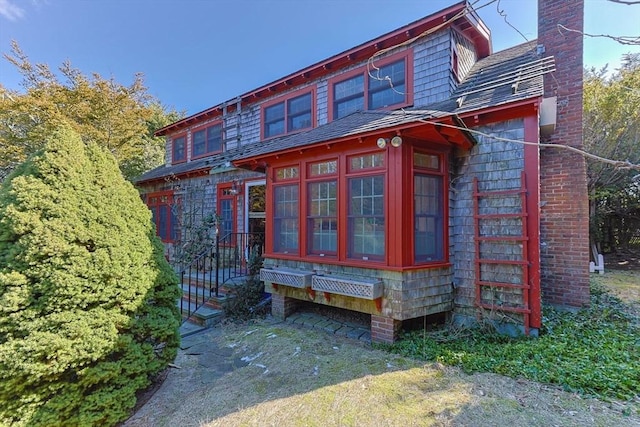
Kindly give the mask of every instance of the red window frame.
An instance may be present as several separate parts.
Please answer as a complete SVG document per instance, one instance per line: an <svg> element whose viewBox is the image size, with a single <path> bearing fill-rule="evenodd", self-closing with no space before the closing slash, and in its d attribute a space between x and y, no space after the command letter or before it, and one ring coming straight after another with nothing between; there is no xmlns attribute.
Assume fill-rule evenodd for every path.
<svg viewBox="0 0 640 427"><path fill-rule="evenodd" d="M261 105L261 114L260 131L261 139L264 140L276 137L299 132L316 127L317 120L316 115L317 106L316 105L316 88L314 86L297 90L269 101ZM308 127L291 130L289 128L289 111L288 113L289 102L294 99L310 94L311 102L311 123ZM279 104L283 104L284 112L283 120L284 120L283 132L277 134L267 135L265 131L266 119L266 114L265 110Z"/></svg>
<svg viewBox="0 0 640 427"><path fill-rule="evenodd" d="M354 197L351 193L351 181L372 178L376 179L381 177L383 186L382 193L382 212L377 215L357 215L351 212L351 204L346 210L346 218L342 218L346 223L346 229L343 233L342 237L347 243L346 259L353 260L374 261L383 262L387 260L388 248L387 240L388 232L387 216L388 188L386 180L387 174L387 166L386 168L387 157L385 152L377 151L369 151L369 152L349 154L347 157L346 174L344 178L345 183L344 186L345 190L343 197L345 203L349 203L353 201ZM355 227L354 218L369 218L371 219L382 218L383 224L382 249L382 254L368 253L362 253L357 251L355 245ZM354 167L354 159L360 159L365 161L360 161L361 167ZM374 159L381 160L382 164L376 164ZM371 158L371 164L366 163L367 158Z"/></svg>
<svg viewBox="0 0 640 427"><path fill-rule="evenodd" d="M326 159L319 161L306 162L306 178L305 183L306 195L305 199L302 203L306 203L306 228L307 236L305 248L306 253L314 255L336 257L338 252L338 246L340 238L339 233L340 229L339 225L339 169L340 163L338 157ZM314 237L316 236L314 228L318 220L322 231L331 231L335 232L335 250L314 247ZM325 198L318 194L318 199L312 199L313 195L312 186L320 186L334 183L335 197L335 205L333 215L323 210L330 207L331 199L328 193ZM319 233L320 240L324 236L331 233ZM315 201L318 209L312 208ZM314 170L314 166L319 168ZM323 205L324 201L328 205Z"/></svg>
<svg viewBox="0 0 640 427"><path fill-rule="evenodd" d="M186 162L187 158L187 138L186 134L176 136L171 139L171 144L172 164L183 163L181 162ZM183 145L182 149L183 155L179 158L176 157L176 142L180 141L181 140Z"/></svg>
<svg viewBox="0 0 640 427"><path fill-rule="evenodd" d="M237 217L236 212L237 206L237 195L232 192L232 184L218 184L217 199L216 203L217 207L217 214L221 221L229 220L224 217L223 206L223 202L227 201L231 203L231 228L224 227L224 223L219 225L218 232L219 237L222 238L229 233L237 233Z"/></svg>
<svg viewBox="0 0 640 427"><path fill-rule="evenodd" d="M216 121L218 122L209 123L193 130L191 137L191 159L196 159L212 155L223 151L223 145L224 141L222 125L222 121ZM203 142L204 144L204 152L201 154L196 154L195 146L196 142L195 134L204 131L205 138ZM219 145L219 149L215 150L209 150L208 146L210 138L210 132L216 131L216 128L220 138Z"/></svg>
<svg viewBox="0 0 640 427"><path fill-rule="evenodd" d="M174 210L180 203L180 199L174 195L174 191L163 191L146 194L145 201L152 214L152 220L156 227L156 233L164 243L172 243L178 239L180 231L178 221L178 216ZM165 216L164 226L162 226L162 211Z"/></svg>
<svg viewBox="0 0 640 427"><path fill-rule="evenodd" d="M411 176L411 220L413 233L411 233L411 257L414 265L442 264L449 261L448 244L448 184L447 180L448 172L446 158L446 152L426 149L413 149L411 152L411 163L412 167ZM437 231L440 235L435 237L436 240L435 245L440 247L441 257L432 259L425 258L419 259L417 235L420 231L419 228L424 228L424 224L418 224L417 203L417 197L415 184L417 176L428 177L436 177L440 179L439 198L439 215L431 215L432 219L440 222ZM415 158L416 154L431 156L437 159L437 165L416 165ZM419 217L425 217L430 216L424 214Z"/></svg>
<svg viewBox="0 0 640 427"><path fill-rule="evenodd" d="M301 252L301 237L303 223L301 219L301 205L303 201L300 182L301 176L300 172L301 164L289 164L273 168L271 172L272 173L267 194L272 194L267 199L267 212L270 212L270 220L271 226L266 228L271 237L267 242L267 251L287 256L299 257ZM297 203L297 217L298 221L297 228L297 247L295 248L281 246L276 239L278 236L278 227L277 220L290 219L290 217L277 214L277 203L276 199L279 188L292 187L297 187L298 198Z"/></svg>
<svg viewBox="0 0 640 427"><path fill-rule="evenodd" d="M406 107L413 104L413 77L414 73L413 60L413 51L409 49L381 59L374 59L372 64L367 64L350 71L334 76L328 80L328 121L336 120L334 92L335 85L353 78L359 75L364 76L363 87L363 100L364 110L369 110L369 81L376 70L401 60L405 62L404 101L394 104L385 106L379 109L394 109Z"/></svg>

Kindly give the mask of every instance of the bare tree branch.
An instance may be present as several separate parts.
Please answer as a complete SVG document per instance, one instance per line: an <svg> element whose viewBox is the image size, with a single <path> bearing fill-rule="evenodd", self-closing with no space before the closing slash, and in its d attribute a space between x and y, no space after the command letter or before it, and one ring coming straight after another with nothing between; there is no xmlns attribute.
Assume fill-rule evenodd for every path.
<svg viewBox="0 0 640 427"><path fill-rule="evenodd" d="M640 1L628 0L607 0L614 3L624 4L627 5L631 5L640 4Z"/></svg>
<svg viewBox="0 0 640 427"><path fill-rule="evenodd" d="M586 37L599 38L608 38L618 42L619 43L625 45L640 45L640 36L615 36L604 34L591 34L585 33L579 30L568 28L561 24L557 24L559 33L562 33L562 29L563 30L580 34Z"/></svg>

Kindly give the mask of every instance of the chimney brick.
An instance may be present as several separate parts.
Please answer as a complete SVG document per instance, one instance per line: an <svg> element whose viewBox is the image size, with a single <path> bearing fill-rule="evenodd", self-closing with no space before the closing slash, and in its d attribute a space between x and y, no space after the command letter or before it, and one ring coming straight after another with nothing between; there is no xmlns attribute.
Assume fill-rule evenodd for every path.
<svg viewBox="0 0 640 427"><path fill-rule="evenodd" d="M584 156L561 149L547 148L541 150L540 159L541 176L540 180L541 214L541 281L543 300L548 303L561 306L583 306L589 304L589 217L586 168ZM541 142L568 145L582 149L583 34L562 29L557 25L583 32L584 0L538 0L538 43L544 46L545 55L555 56L556 71L544 77L545 97L557 96L558 105L556 131Z"/></svg>

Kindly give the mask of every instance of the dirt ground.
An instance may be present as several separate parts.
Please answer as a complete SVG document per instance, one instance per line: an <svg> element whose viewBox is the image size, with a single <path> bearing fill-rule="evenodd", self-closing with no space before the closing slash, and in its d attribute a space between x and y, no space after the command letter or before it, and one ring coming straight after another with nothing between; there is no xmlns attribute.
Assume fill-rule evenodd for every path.
<svg viewBox="0 0 640 427"><path fill-rule="evenodd" d="M163 383L150 400L125 423L126 427L143 426L466 426L640 426L640 403L605 402L581 397L550 386L491 374L466 375L458 369L435 364L426 364L374 349L368 344L268 318L258 322L242 325L227 324L184 339L181 351Z"/></svg>

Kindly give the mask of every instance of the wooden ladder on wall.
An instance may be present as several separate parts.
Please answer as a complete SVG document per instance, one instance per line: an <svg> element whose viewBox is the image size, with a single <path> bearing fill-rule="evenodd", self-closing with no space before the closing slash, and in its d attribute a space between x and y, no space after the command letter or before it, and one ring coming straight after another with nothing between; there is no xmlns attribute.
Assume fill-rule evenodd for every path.
<svg viewBox="0 0 640 427"><path fill-rule="evenodd" d="M485 310L490 310L494 315L498 313L513 320L511 313L521 315L525 334L529 335L531 319L530 292L530 265L528 249L528 237L527 191L524 170L521 175L519 188L500 190L480 191L478 179L474 177L474 188L475 268L475 283L476 305L480 310L480 316L487 314Z"/></svg>

